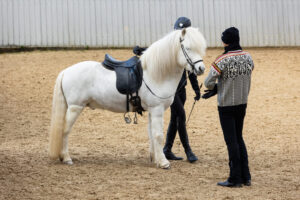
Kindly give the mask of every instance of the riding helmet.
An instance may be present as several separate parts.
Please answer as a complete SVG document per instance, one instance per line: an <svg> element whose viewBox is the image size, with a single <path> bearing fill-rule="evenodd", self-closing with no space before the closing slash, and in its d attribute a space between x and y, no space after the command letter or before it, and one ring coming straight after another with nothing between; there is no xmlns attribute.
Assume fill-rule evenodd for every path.
<svg viewBox="0 0 300 200"><path fill-rule="evenodd" d="M174 25L174 29L176 30L186 28L191 26L191 22L189 18L185 17L179 17L175 23Z"/></svg>

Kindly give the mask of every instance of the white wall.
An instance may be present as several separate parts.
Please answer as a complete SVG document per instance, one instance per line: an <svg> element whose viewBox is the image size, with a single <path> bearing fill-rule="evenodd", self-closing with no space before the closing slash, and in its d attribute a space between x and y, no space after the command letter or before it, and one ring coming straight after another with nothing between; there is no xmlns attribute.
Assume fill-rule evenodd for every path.
<svg viewBox="0 0 300 200"><path fill-rule="evenodd" d="M180 16L186 16L190 18L193 26L199 27L206 38L210 47L221 46L220 37L222 30L233 25L240 29L242 46L300 46L300 0L0 0L0 47L19 46L60 47L131 47L136 45L147 46L172 30L175 20Z"/></svg>

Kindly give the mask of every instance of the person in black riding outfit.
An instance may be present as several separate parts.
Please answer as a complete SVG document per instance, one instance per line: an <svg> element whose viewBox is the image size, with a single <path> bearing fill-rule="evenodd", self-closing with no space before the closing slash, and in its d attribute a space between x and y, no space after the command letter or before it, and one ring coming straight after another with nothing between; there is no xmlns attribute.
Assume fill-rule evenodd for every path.
<svg viewBox="0 0 300 200"><path fill-rule="evenodd" d="M186 100L186 91L185 87L187 84L187 73L185 69L182 76L180 81L175 95L174 100L171 106L171 115L167 133L166 140L163 150L165 155L168 160L181 160L184 158L175 156L172 151L172 147L176 136L176 132L178 131L180 139L185 151L188 161L192 163L198 160L197 156L193 153L190 146L187 132L186 127L186 114L184 109L184 105ZM197 79L196 75L192 73L189 73L188 76L193 89L196 95L194 98L197 102L200 98L200 90ZM177 19L174 25L174 29L177 30L189 27L191 26L191 20L185 17L181 17ZM132 51L137 55L141 55L146 48L142 48L137 45Z"/></svg>

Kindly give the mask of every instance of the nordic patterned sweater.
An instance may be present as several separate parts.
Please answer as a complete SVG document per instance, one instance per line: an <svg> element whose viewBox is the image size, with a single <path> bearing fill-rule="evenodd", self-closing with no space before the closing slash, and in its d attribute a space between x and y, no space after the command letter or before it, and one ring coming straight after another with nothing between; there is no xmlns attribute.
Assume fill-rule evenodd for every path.
<svg viewBox="0 0 300 200"><path fill-rule="evenodd" d="M218 106L222 107L227 106L233 106L237 105L246 104L248 100L248 95L250 90L251 80L251 73L254 68L254 64L250 54L241 50L237 50L235 51L230 51L220 56L212 63L210 71L204 83L208 89L213 89L217 79L218 81L217 86L218 102Z"/></svg>

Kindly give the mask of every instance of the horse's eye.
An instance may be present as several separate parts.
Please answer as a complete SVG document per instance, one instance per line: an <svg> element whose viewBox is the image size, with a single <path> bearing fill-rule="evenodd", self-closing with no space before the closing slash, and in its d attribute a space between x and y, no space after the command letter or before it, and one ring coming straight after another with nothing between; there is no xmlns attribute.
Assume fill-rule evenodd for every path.
<svg viewBox="0 0 300 200"><path fill-rule="evenodd" d="M190 51L192 49L190 48L186 48L187 51Z"/></svg>

